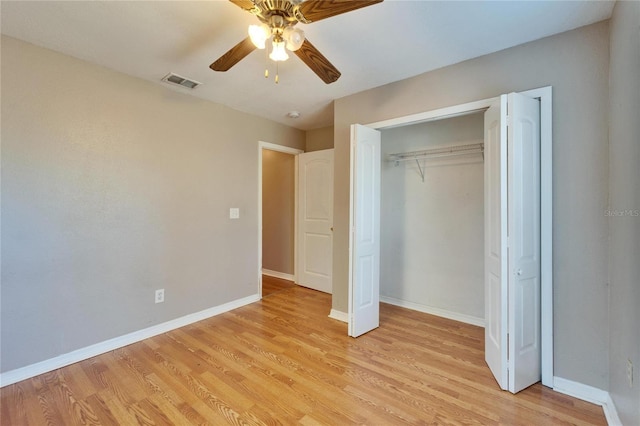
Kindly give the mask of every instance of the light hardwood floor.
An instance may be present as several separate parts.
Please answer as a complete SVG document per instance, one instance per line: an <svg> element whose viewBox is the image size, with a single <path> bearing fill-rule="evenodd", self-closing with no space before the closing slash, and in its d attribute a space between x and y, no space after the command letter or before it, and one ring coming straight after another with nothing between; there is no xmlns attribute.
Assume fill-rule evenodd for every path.
<svg viewBox="0 0 640 426"><path fill-rule="evenodd" d="M347 337L346 324L328 318L330 295L296 286L281 291L259 302L1 389L1 425L64 425L87 424L103 425L228 424L240 425L285 424L322 425L476 424L541 425L558 424L601 425L606 423L600 407L554 392L538 384L516 395L499 390L483 360L483 329L381 303L381 327L357 339Z"/></svg>
<svg viewBox="0 0 640 426"><path fill-rule="evenodd" d="M296 284L292 281L265 275L262 275L262 296L263 298L286 289L296 286Z"/></svg>

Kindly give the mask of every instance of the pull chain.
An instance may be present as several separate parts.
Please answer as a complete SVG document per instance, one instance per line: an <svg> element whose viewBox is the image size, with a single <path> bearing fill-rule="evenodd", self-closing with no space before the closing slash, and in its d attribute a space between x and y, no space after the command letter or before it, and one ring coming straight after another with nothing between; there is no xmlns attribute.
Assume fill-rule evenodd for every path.
<svg viewBox="0 0 640 426"><path fill-rule="evenodd" d="M269 77L269 68L268 70L269 60L268 49L265 49L265 66L264 77L267 78ZM276 65L276 67L275 84L279 84L279 61L275 61Z"/></svg>

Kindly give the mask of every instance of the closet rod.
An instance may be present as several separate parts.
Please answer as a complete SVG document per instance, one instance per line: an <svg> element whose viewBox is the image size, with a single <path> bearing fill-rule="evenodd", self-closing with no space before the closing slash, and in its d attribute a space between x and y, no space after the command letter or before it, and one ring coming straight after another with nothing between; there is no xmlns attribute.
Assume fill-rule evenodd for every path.
<svg viewBox="0 0 640 426"><path fill-rule="evenodd" d="M475 150L473 151L456 152L448 153L433 154L423 155L417 155L409 157L393 158L392 157L391 161L410 161L422 159L438 158L454 156L461 155L478 154L482 154L484 150Z"/></svg>

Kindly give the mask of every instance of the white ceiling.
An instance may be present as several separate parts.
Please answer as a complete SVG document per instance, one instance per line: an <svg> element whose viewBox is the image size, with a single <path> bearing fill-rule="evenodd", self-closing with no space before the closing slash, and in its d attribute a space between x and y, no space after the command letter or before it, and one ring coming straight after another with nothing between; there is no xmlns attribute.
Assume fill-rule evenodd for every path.
<svg viewBox="0 0 640 426"><path fill-rule="evenodd" d="M355 93L530 41L607 19L611 16L614 1L423 1L391 0L307 25L300 24L307 37L342 73L341 79L327 86L294 55L279 66L280 84L264 78L265 56L263 51L256 50L226 73L210 71L209 65L246 36L247 26L258 21L253 16L226 0L201 1L2 1L0 7L2 33L128 74L243 111L305 130L333 125L333 100ZM191 91L160 82L169 71L205 84ZM286 117L286 112L297 110L303 115L297 120Z"/></svg>

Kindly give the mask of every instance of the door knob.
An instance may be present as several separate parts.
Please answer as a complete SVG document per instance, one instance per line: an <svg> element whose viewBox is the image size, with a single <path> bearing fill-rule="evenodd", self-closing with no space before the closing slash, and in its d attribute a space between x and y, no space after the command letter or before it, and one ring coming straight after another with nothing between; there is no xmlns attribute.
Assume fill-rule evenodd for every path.
<svg viewBox="0 0 640 426"><path fill-rule="evenodd" d="M518 276L522 275L522 271L520 268L516 270L516 275L518 275Z"/></svg>

